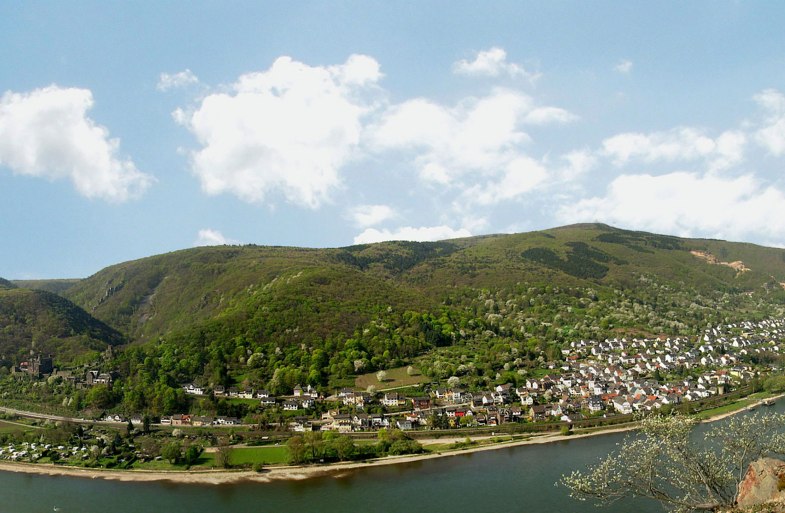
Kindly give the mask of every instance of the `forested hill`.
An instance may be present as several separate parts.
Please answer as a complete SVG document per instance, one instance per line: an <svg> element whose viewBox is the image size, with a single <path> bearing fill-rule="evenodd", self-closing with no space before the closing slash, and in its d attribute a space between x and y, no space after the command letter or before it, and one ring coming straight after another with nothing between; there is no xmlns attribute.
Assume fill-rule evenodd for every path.
<svg viewBox="0 0 785 513"><path fill-rule="evenodd" d="M785 251L748 244L688 239L615 229L604 225L577 225L530 233L479 237L432 243L393 242L334 249L311 249L255 246L195 248L115 265L67 288L63 295L134 340L147 340L215 318L228 317L239 323L257 321L271 329L316 331L320 337L338 333L350 334L380 309L427 311L440 308L451 297L469 290L512 291L522 284L543 284L563 288L622 289L632 297L651 293L650 281L674 291L705 293L751 293L767 301L780 301L785 295Z"/></svg>
<svg viewBox="0 0 785 513"><path fill-rule="evenodd" d="M61 294L70 287L80 281L79 279L47 279L42 280L13 280L12 284L20 288L24 288L36 290L41 290L57 294Z"/></svg>
<svg viewBox="0 0 785 513"><path fill-rule="evenodd" d="M117 331L91 316L70 301L52 293L19 288L14 286L4 288L0 285L0 354L4 360L16 363L26 358L31 351L47 354L53 354L57 363L72 363L82 358L95 358L95 353L105 350L109 344L116 345L123 343L124 339Z"/></svg>
<svg viewBox="0 0 785 513"><path fill-rule="evenodd" d="M5 279L1 278L0 279L0 290L3 289L7 289L16 288L15 284Z"/></svg>
<svg viewBox="0 0 785 513"><path fill-rule="evenodd" d="M560 359L562 346L572 340L630 335L696 335L710 324L785 315L785 251L748 244L690 239L621 230L592 223L521 234L485 236L430 243L391 242L330 249L245 246L195 248L114 265L66 288L61 294L120 333L131 343L115 364L147 394L161 398L168 393L153 386L157 375L171 386L194 379L207 385L239 383L283 392L295 384L334 385L358 373L417 362L426 374L437 379L458 371L440 360L447 350L460 353L460 360L476 366L478 377Z"/></svg>

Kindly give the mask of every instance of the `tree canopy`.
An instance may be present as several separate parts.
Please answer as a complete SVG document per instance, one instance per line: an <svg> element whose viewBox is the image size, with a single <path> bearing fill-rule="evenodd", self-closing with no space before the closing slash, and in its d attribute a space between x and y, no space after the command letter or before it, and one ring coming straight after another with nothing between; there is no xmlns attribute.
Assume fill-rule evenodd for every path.
<svg viewBox="0 0 785 513"><path fill-rule="evenodd" d="M639 432L627 438L618 450L587 471L576 471L562 478L561 483L571 489L571 496L580 500L592 500L599 504L611 503L623 497L644 497L659 501L665 506L675 511L711 510L734 504L745 471L751 462L770 454L785 454L785 433L781 432L785 416L781 414L756 414L732 417L728 422L713 424L701 438L693 432L696 421L680 415L668 416L653 416L642 419Z"/></svg>

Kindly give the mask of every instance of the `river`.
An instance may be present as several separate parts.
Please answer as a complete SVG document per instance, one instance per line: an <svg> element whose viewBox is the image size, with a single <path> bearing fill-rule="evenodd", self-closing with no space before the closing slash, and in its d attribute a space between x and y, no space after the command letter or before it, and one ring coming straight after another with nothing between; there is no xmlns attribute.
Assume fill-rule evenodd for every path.
<svg viewBox="0 0 785 513"><path fill-rule="evenodd" d="M17 513L39 513L57 511L64 513L130 513L154 511L228 513L251 511L265 513L345 513L349 512L396 513L472 512L517 513L527 512L548 513L622 512L651 513L663 511L659 504L642 500L621 502L601 509L571 499L564 487L555 484L561 476L575 469L584 469L611 452L627 434L611 434L601 436L540 445L521 446L403 464L369 468L348 473L342 477L322 477L305 480L221 485L203 485L160 483L132 483L59 476L47 476L0 472L0 512ZM770 409L780 412L785 411L784 399Z"/></svg>

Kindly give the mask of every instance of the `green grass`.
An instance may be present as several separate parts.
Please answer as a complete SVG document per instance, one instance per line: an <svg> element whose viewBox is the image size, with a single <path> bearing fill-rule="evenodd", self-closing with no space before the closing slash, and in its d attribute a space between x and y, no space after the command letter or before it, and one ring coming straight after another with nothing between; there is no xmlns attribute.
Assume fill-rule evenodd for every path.
<svg viewBox="0 0 785 513"><path fill-rule="evenodd" d="M706 410L694 414L695 418L699 420L703 420L715 416L738 411L748 406L755 401L751 399L743 399L729 404Z"/></svg>
<svg viewBox="0 0 785 513"><path fill-rule="evenodd" d="M259 464L267 465L280 464L286 464L289 460L289 453L287 447L279 444L278 446L248 447L232 448L229 459L230 464L234 466L241 466Z"/></svg>
<svg viewBox="0 0 785 513"><path fill-rule="evenodd" d="M739 411L761 400L774 395L769 393L762 392L758 392L728 404L714 408L701 411L695 414L696 419L702 420L714 416Z"/></svg>
<svg viewBox="0 0 785 513"><path fill-rule="evenodd" d="M16 433L21 432L32 431L37 429L41 429L40 427L27 425L20 422L6 421L0 420L0 433Z"/></svg>
<svg viewBox="0 0 785 513"><path fill-rule="evenodd" d="M357 377L355 381L355 387L364 390L372 385L378 390L385 390L394 388L407 387L429 382L428 378L424 376L415 368L415 373L411 376L408 375L407 370L408 366L386 370L387 375L384 382L379 382L375 372L362 375Z"/></svg>

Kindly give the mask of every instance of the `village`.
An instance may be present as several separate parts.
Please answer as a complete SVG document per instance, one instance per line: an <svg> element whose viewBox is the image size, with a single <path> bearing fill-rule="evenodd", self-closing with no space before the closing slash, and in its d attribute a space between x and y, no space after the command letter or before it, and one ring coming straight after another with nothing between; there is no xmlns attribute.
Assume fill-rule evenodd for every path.
<svg viewBox="0 0 785 513"><path fill-rule="evenodd" d="M377 392L344 388L327 397L310 386L296 386L288 397L272 397L268 391L217 387L211 390L190 383L182 386L189 395L250 399L258 400L261 407L275 407L298 414L289 418L286 428L296 432L318 430L344 433L389 428L408 430L423 428L469 428L499 425L512 422L575 422L594 417L607 418L674 407L729 393L774 369L764 363L780 353L785 333L785 319L738 323L709 328L695 341L684 338L607 339L603 341L575 341L562 351L564 360L560 366L550 365L548 374L538 378L528 378L522 385L500 384L489 390L471 391L459 387L424 386L419 395L404 395L395 391ZM203 417L182 414L160 419L162 425L239 425L240 419L223 417ZM327 405L326 412L315 415L317 403Z"/></svg>
<svg viewBox="0 0 785 513"><path fill-rule="evenodd" d="M296 433L316 431L346 434L395 429L406 432L421 430L464 430L457 432L477 433L477 429L500 426L559 429L594 421L602 424L620 421L634 413L686 407L746 387L773 371L782 370L773 366L781 353L785 329L785 319L740 323L708 328L697 339L677 338L609 339L601 341L574 341L562 351L563 360L559 365L549 364L540 377L527 377L516 386L510 383L499 384L485 391L467 390L459 386L444 387L427 383L414 394L405 394L394 390L380 391L343 388L328 396L310 385L296 386L288 396L275 397L265 390L245 390L235 387L210 389L190 383L181 386L189 397L235 399L254 403L260 410L270 409L279 412L277 425L271 429ZM150 459L154 457L119 440L118 435L100 434L91 444L47 443L42 440L10 441L0 448L0 460L37 461L45 456L53 460L90 461L114 455L117 466L135 458ZM198 437L198 428L259 428L239 418L228 416L207 416L184 413L154 419L149 416L109 413L97 420L78 420L96 427L102 424L126 427L128 433L148 433L152 424L173 428L195 428L190 437ZM88 370L83 378L75 378L81 387L112 386L116 373ZM19 371L40 376L51 367L51 358L38 356L23 364Z"/></svg>

